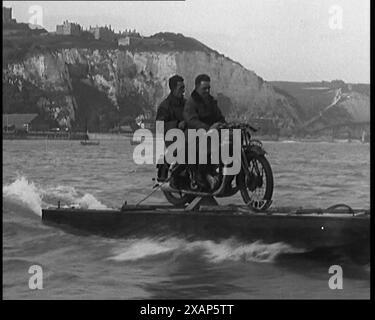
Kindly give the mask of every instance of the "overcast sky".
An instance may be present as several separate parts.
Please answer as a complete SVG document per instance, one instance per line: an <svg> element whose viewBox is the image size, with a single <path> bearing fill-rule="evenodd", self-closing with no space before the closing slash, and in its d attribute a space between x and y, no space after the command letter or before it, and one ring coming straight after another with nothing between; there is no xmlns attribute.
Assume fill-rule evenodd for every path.
<svg viewBox="0 0 375 320"><path fill-rule="evenodd" d="M128 28L135 29L146 36L162 31L180 33L197 39L212 48L237 61L266 80L303 81L313 81L341 79L347 82L370 83L370 0L187 0L185 1L20 1L4 1L3 5L13 7L13 17L20 22L28 22L32 15L28 9L34 5L39 5L43 11L43 26L49 31L54 31L56 25L67 19L85 26L110 24L116 31Z"/></svg>

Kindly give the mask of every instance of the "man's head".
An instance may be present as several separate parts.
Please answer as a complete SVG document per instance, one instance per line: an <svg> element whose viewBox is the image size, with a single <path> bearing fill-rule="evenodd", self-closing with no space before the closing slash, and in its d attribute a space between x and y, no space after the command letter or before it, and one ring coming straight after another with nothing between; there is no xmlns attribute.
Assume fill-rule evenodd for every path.
<svg viewBox="0 0 375 320"><path fill-rule="evenodd" d="M210 95L210 78L208 75L204 74L201 74L197 76L195 80L195 89L196 91L201 97L206 98Z"/></svg>
<svg viewBox="0 0 375 320"><path fill-rule="evenodd" d="M181 76L177 75L173 75L169 80L169 87L171 91L172 95L178 98L183 98L185 90L184 80Z"/></svg>

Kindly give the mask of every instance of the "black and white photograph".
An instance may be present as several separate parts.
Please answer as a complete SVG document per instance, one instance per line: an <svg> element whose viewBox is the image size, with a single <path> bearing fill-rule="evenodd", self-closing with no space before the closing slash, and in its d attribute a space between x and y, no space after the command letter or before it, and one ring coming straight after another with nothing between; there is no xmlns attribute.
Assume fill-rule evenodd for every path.
<svg viewBox="0 0 375 320"><path fill-rule="evenodd" d="M158 319L197 316L205 319L233 315L238 300L370 300L370 0L184 0L178 1L3 1L3 108L2 112L3 192L3 300L137 300L140 304L132 314ZM174 300L195 300L190 304L173 305Z"/></svg>

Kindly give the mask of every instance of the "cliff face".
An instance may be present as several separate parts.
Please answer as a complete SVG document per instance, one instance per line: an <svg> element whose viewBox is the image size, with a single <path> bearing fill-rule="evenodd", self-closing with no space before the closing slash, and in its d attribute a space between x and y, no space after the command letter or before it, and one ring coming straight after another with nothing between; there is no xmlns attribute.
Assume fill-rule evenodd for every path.
<svg viewBox="0 0 375 320"><path fill-rule="evenodd" d="M30 56L19 62L9 64L3 68L3 98L4 112L38 112L56 120L62 125L81 127L88 124L90 130L107 130L127 118L136 116L147 111L154 110L168 93L168 77L177 73L185 77L186 97L192 92L195 77L200 73L208 73L211 78L212 94L218 98L219 104L224 113L240 115L244 118L258 117L262 116L275 118L279 126L287 131L292 129L300 123L300 111L295 103L285 95L275 91L271 85L265 82L253 72L244 68L239 64L214 52L190 51L150 52L133 52L116 49L109 50L73 48L43 52Z"/></svg>
<svg viewBox="0 0 375 320"><path fill-rule="evenodd" d="M341 80L335 80L330 82L325 81L308 83L300 82L290 82L276 81L272 83L276 91L289 95L296 100L302 111L302 118L304 122L304 126L311 123L315 123L320 121L322 126L332 125L349 122L356 123L363 123L370 122L370 84L348 84Z"/></svg>
<svg viewBox="0 0 375 320"><path fill-rule="evenodd" d="M370 122L370 96L365 94L354 91L350 91L344 95L346 99L338 105L338 109L339 108L345 109L349 116L349 120L356 122Z"/></svg>

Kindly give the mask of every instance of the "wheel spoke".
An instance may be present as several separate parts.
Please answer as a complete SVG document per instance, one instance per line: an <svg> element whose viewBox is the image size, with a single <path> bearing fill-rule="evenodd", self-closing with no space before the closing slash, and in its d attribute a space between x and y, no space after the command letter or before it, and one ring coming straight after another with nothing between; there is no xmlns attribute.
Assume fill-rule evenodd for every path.
<svg viewBox="0 0 375 320"><path fill-rule="evenodd" d="M252 206L255 206L255 208L261 209L267 201L265 200L264 200L266 192L267 186L267 173L262 163L256 159L252 159L249 164L249 172L253 174L256 177L253 179L260 179L262 180L257 180L255 181L256 185L254 190L253 191L249 190L251 193L250 199L251 199Z"/></svg>

